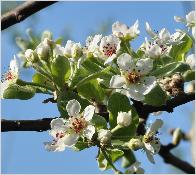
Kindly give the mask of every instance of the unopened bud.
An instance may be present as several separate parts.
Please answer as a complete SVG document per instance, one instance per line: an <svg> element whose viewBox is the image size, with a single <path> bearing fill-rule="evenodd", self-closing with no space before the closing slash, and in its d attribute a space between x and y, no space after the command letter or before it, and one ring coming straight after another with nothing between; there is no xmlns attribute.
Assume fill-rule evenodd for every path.
<svg viewBox="0 0 196 175"><path fill-rule="evenodd" d="M83 54L81 46L79 43L75 43L72 48L72 57L75 58L80 58L82 55Z"/></svg>
<svg viewBox="0 0 196 175"><path fill-rule="evenodd" d="M47 60L48 60L48 59L50 55L50 46L47 44L40 44L37 48L36 50L38 55L40 58L40 59Z"/></svg>
<svg viewBox="0 0 196 175"><path fill-rule="evenodd" d="M117 120L117 124L123 127L126 127L130 125L131 123L132 118L131 113L131 111L127 112L118 112Z"/></svg>
<svg viewBox="0 0 196 175"><path fill-rule="evenodd" d="M111 142L111 138L112 134L110 130L102 129L100 129L98 133L98 139L100 142L100 143L104 145L112 143Z"/></svg>
<svg viewBox="0 0 196 175"><path fill-rule="evenodd" d="M183 134L181 130L179 129L181 128L176 128L173 132L173 137L172 142L174 145L178 145L180 142L182 138Z"/></svg>
<svg viewBox="0 0 196 175"><path fill-rule="evenodd" d="M128 147L132 150L136 151L142 148L143 147L143 143L142 143L141 139L136 139L134 138L130 140L127 144Z"/></svg>
<svg viewBox="0 0 196 175"><path fill-rule="evenodd" d="M38 61L38 56L36 52L35 52L31 49L27 49L25 52L25 56L28 61L34 63Z"/></svg>

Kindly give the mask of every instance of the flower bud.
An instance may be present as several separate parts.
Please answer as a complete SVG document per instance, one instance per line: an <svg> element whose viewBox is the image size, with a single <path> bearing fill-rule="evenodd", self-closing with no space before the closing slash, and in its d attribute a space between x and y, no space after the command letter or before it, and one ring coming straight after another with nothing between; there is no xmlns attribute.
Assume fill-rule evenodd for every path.
<svg viewBox="0 0 196 175"><path fill-rule="evenodd" d="M141 139L136 139L134 138L130 140L127 144L128 147L132 150L136 151L142 148L143 147L143 143L142 143Z"/></svg>
<svg viewBox="0 0 196 175"><path fill-rule="evenodd" d="M173 137L172 142L174 145L178 145L180 143L180 139L181 140L183 135L181 130L179 129L181 128L176 128L173 133Z"/></svg>
<svg viewBox="0 0 196 175"><path fill-rule="evenodd" d="M131 111L127 112L118 112L117 120L117 124L121 126L126 127L130 125L131 123L132 118L131 113Z"/></svg>
<svg viewBox="0 0 196 175"><path fill-rule="evenodd" d="M27 49L25 52L25 56L28 61L34 63L38 61L38 57L36 52L35 52L31 49Z"/></svg>
<svg viewBox="0 0 196 175"><path fill-rule="evenodd" d="M99 140L101 144L109 144L111 142L111 138L112 134L110 130L102 129L100 129L98 133L98 140Z"/></svg>
<svg viewBox="0 0 196 175"><path fill-rule="evenodd" d="M50 52L50 46L47 44L45 44L41 43L37 48L36 50L38 55L40 58L40 59L47 60L49 58Z"/></svg>
<svg viewBox="0 0 196 175"><path fill-rule="evenodd" d="M83 53L82 50L81 45L79 43L75 43L72 48L72 52L71 50L72 53L71 54L73 58L77 58L81 57Z"/></svg>

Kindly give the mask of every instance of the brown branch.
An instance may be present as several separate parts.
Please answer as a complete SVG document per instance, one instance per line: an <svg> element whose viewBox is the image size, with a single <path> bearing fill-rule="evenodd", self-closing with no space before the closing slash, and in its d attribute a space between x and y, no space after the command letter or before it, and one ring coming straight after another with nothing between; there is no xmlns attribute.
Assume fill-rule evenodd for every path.
<svg viewBox="0 0 196 175"><path fill-rule="evenodd" d="M9 12L5 13L7 14L2 15L1 20L1 30L3 30L13 25L22 21L33 14L53 4L57 2L58 1L28 1L20 5L13 10Z"/></svg>
<svg viewBox="0 0 196 175"><path fill-rule="evenodd" d="M172 149L176 147L176 146L172 144L167 144L169 145L162 145L160 151L159 150L159 155L163 158L164 162L172 165L185 172L186 173L191 174L195 174L195 168L191 165L185 161L175 156L170 152L171 150Z"/></svg>
<svg viewBox="0 0 196 175"><path fill-rule="evenodd" d="M165 105L159 106L153 106L145 104L141 103L143 102L134 101L134 104L133 104L137 111L140 117L145 119L146 117L144 116L149 116L146 114L149 114L153 112L164 111L169 112L173 112L174 108L189 102L195 100L195 93L186 93L179 95L167 101Z"/></svg>

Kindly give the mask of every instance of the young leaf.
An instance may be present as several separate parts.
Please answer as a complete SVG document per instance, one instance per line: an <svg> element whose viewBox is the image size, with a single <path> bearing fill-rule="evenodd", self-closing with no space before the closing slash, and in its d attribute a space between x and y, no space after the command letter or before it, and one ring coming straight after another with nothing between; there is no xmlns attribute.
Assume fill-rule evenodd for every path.
<svg viewBox="0 0 196 175"><path fill-rule="evenodd" d="M60 87L62 87L69 78L70 74L70 64L68 60L67 58L66 60L66 58L62 56L59 56L55 58L54 59L51 65L51 69L54 82Z"/></svg>
<svg viewBox="0 0 196 175"><path fill-rule="evenodd" d="M5 90L3 94L3 98L8 99L14 99L27 100L32 98L35 94L35 89L31 87L27 86L21 86L14 84L12 85L11 85Z"/></svg>
<svg viewBox="0 0 196 175"><path fill-rule="evenodd" d="M110 149L109 151L108 149L106 153L107 155L110 159L113 164L115 162L123 156L124 152L120 150L116 149ZM98 161L98 165L100 169L101 170L103 171L111 168L110 164L108 162L105 158L101 150L100 150L97 160Z"/></svg>
<svg viewBox="0 0 196 175"><path fill-rule="evenodd" d="M165 91L163 91L163 89L157 84L149 93L145 95L145 98L144 103L146 103L153 106L160 106L166 103L167 97L167 95Z"/></svg>
<svg viewBox="0 0 196 175"><path fill-rule="evenodd" d="M95 113L91 121L94 126L95 124L95 126L98 130L101 129L106 129L107 127L107 121L105 120L106 119L101 116L96 114Z"/></svg>

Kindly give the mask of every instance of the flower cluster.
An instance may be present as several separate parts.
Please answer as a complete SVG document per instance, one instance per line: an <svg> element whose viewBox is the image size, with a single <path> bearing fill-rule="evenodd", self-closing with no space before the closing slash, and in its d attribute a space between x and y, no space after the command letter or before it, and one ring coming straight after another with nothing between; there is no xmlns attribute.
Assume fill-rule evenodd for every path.
<svg viewBox="0 0 196 175"><path fill-rule="evenodd" d="M155 163L154 156L160 151L161 145L158 133L163 124L162 119L156 119L146 130L145 134L141 133L138 128L141 125L140 118L144 118L140 110L140 106L144 104L151 106L161 106L165 105L167 100L184 93L184 83L194 81L195 67L195 54L189 54L194 44L194 35L195 23L194 18L195 12L191 11L185 18L175 17L175 21L185 23L188 28L187 32L177 29L175 33L171 34L166 28L162 28L159 32L154 32L148 22L146 24L146 31L148 35L140 46L136 51L132 48L130 43L138 37L140 33L138 20L130 27L118 21L112 25L112 34L105 36L98 34L94 36L88 36L84 46L78 42L68 40L63 47L61 40L54 40L48 32L44 33L42 39L39 44L32 47L26 48L24 52L20 53L25 59L25 64L36 70L31 82L24 81L19 78L19 70L18 63L15 57L10 63L10 68L3 76L1 87L1 98L26 100L31 98L37 93L42 93L52 96L51 101L56 103L61 116L51 120L49 135L53 137L52 141L43 143L47 151L63 151L67 148L72 148L79 151L92 146L97 146L99 150L97 159L100 169L105 170L112 167L116 173L120 172L114 167L114 162L125 156L126 153L132 153L132 151L143 150L151 163ZM124 173L134 173L132 174L144 173L144 171L140 166L140 162L136 161L134 163L130 161L127 169ZM175 143L178 143L179 133L175 138ZM188 29L192 29L193 36L192 37Z"/></svg>

